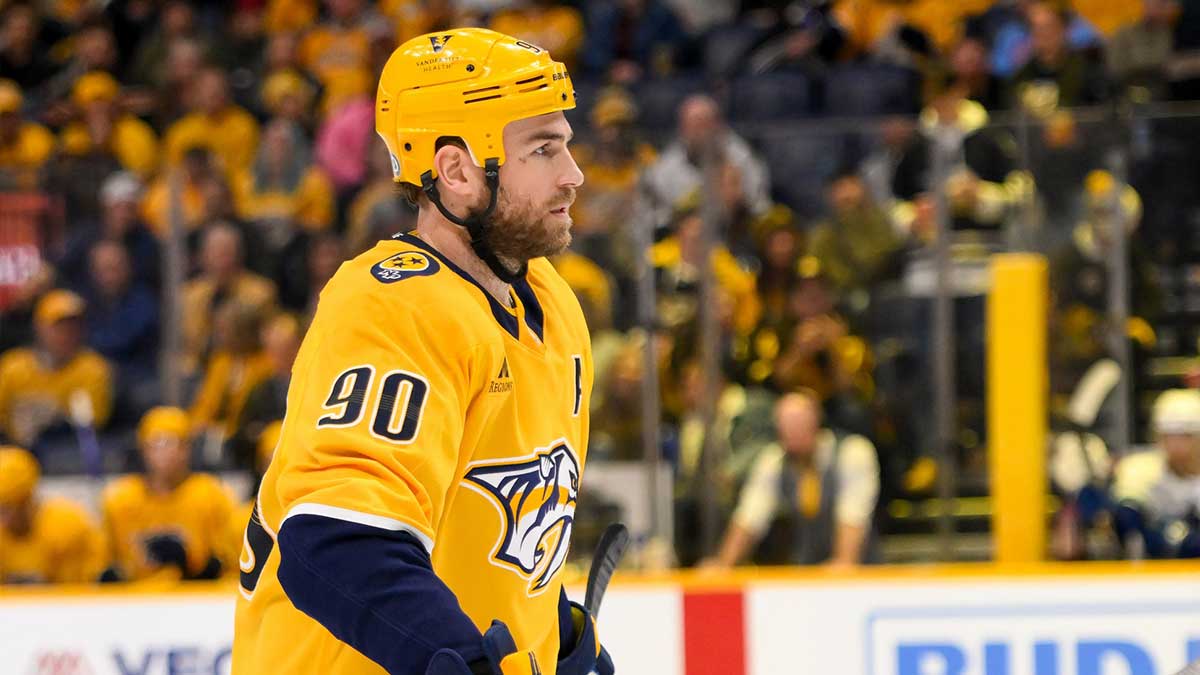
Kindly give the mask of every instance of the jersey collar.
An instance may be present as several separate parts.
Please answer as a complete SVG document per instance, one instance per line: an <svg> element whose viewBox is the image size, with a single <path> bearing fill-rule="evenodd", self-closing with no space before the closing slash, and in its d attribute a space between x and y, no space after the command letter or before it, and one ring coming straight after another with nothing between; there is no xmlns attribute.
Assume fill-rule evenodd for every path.
<svg viewBox="0 0 1200 675"><path fill-rule="evenodd" d="M511 285L523 312L515 313L498 302L483 286L464 270L448 259L439 251L420 238L408 232L394 234L393 239L407 243L433 255L446 267L477 288L487 301L497 323L516 340L521 341L518 314L523 315L524 322L537 338L539 342L544 343L544 313L535 293L526 276Z"/></svg>

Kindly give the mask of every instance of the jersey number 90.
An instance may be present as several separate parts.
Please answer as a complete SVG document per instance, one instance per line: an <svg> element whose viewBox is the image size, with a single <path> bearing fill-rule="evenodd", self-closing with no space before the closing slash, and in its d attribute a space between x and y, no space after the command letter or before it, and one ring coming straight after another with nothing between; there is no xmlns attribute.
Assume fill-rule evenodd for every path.
<svg viewBox="0 0 1200 675"><path fill-rule="evenodd" d="M404 444L412 442L419 432L420 423L429 390L429 382L418 374L402 370L393 370L382 376L376 392L374 387L375 369L367 364L345 370L335 378L324 408L329 413L317 419L317 427L347 427L359 424L370 406L372 410L370 432L373 436L393 443ZM373 391L375 396L368 400Z"/></svg>

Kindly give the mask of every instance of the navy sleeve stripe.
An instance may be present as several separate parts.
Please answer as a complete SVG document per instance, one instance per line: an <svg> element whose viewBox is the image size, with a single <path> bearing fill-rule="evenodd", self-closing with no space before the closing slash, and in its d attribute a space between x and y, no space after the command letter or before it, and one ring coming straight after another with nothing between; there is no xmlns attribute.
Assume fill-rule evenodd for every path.
<svg viewBox="0 0 1200 675"><path fill-rule="evenodd" d="M419 541L426 552L431 555L434 547L434 542L430 537L411 524L395 519L333 506L316 503L303 503L293 506L285 516L283 521L297 515L315 515L359 524L390 531L406 532Z"/></svg>
<svg viewBox="0 0 1200 675"><path fill-rule="evenodd" d="M393 530L315 514L292 512L286 518L279 531L280 560L278 578L291 603L334 635L394 675L423 675L434 653L440 649L454 649L467 663L484 657L480 632L462 610L452 591L433 572L429 556L422 543L407 530Z"/></svg>

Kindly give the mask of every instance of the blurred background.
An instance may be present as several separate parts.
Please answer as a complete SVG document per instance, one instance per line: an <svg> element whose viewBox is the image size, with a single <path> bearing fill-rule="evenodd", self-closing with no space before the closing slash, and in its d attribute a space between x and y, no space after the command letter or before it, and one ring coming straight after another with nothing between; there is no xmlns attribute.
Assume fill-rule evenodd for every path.
<svg viewBox="0 0 1200 675"><path fill-rule="evenodd" d="M484 25L543 46L570 68L578 96L573 151L587 178L574 210L574 245L552 262L578 294L592 331L597 369L589 460L575 525L575 556L586 563L599 530L615 518L631 523L636 539L629 568L724 570L741 564L856 566L943 561L1016 560L1109 560L1200 556L1200 359L1200 3L1189 0L772 0L406 1L228 0L224 2L51 0L0 3L0 435L11 448L0 451L0 583L232 579L253 491L274 447L294 357L323 285L344 261L414 224L415 212L394 193L388 155L373 130L374 82L394 46L425 31Z"/></svg>

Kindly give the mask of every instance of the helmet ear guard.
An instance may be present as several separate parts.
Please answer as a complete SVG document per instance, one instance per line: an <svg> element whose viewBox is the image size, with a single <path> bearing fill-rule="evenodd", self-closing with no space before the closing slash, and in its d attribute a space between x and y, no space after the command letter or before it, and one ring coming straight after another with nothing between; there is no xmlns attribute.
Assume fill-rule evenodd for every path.
<svg viewBox="0 0 1200 675"><path fill-rule="evenodd" d="M499 188L499 168L504 162L503 129L512 121L575 108L575 96L564 64L552 60L544 49L488 29L466 28L417 36L395 50L384 67L377 92L376 129L391 154L394 181L418 185L446 219L468 230L473 250L499 278L511 283L523 277L527 267L524 262L516 273L506 269L486 244L486 223L495 211ZM434 164L438 138L456 137L462 140L475 165L483 167L491 195L486 211L462 218L450 213L442 202L436 186L437 173Z"/></svg>

